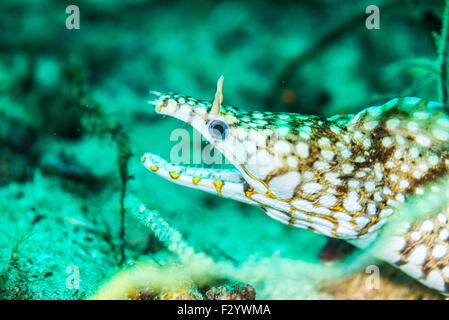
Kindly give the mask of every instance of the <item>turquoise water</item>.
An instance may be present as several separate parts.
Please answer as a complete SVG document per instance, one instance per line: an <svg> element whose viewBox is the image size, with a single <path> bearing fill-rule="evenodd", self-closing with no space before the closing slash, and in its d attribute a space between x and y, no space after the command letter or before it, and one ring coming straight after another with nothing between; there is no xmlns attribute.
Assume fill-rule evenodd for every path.
<svg viewBox="0 0 449 320"><path fill-rule="evenodd" d="M173 119L160 117L147 102L150 90L178 92L201 99L212 100L219 75L226 76L224 102L248 110L283 111L329 116L339 113L354 113L368 106L399 96L410 95L438 101L438 86L429 63L437 54L433 33L440 31L443 1L380 1L380 29L366 29L366 1L287 1L282 3L250 1L118 1L89 0L78 2L79 26L64 1L2 1L0 5L0 277L0 298L5 299L79 299L92 297L100 286L122 270L131 270L139 262L163 268L181 259L136 218L135 200L159 212L160 216L182 235L187 244L216 262L223 262L232 269L227 277L254 286L258 298L277 299L305 299L336 298L318 283L325 277L328 288L333 282L322 275L336 261L324 262L320 257L328 241L326 237L278 223L257 208L173 184L151 173L142 166L140 159L145 152L159 154L167 159L176 141L170 141L171 132L183 124ZM122 212L125 220L124 241L120 234ZM204 275L204 282L212 281L213 275ZM349 293L343 298L357 298Z"/></svg>

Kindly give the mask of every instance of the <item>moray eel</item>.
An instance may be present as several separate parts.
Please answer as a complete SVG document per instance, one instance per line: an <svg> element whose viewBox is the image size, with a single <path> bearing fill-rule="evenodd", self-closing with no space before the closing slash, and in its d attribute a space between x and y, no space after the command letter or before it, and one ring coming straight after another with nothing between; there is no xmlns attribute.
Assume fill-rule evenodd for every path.
<svg viewBox="0 0 449 320"><path fill-rule="evenodd" d="M153 154L147 153L141 158L144 166L158 175L175 183L258 206L271 217L284 223L331 237L343 239L364 248L376 239L383 227L395 214L400 206L412 196L423 194L425 185L444 176L449 170L449 118L439 103L412 97L394 99L381 106L368 107L355 115L338 115L325 119L315 116L278 112L244 112L232 106L223 105L223 76L218 81L216 93L212 102L172 93L151 92L157 97L150 101L158 114L174 117L192 126L233 165L236 169L195 168L172 164ZM445 206L427 218L411 223L391 238L380 257L426 285L445 295L449 295L449 201Z"/></svg>

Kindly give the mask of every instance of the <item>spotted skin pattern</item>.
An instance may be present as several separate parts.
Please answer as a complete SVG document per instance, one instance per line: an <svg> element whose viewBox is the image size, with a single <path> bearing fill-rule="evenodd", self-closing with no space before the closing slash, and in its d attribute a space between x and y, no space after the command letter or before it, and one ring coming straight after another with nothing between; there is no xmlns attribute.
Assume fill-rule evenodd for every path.
<svg viewBox="0 0 449 320"><path fill-rule="evenodd" d="M235 170L191 168L172 164L150 153L143 155L142 162L149 170L173 182L258 206L271 217L284 223L331 237L343 239L361 247L374 242L386 223L395 216L396 211L410 196L423 194L425 186L448 173L449 165L449 118L438 103L410 97L394 99L383 105L365 109L355 115L340 115L327 118L280 112L244 112L232 106L221 105L223 78L219 79L215 98L212 102L172 93L151 92L157 97L149 103L154 105L157 113L174 117L192 126L234 165ZM381 257L426 285L447 295L449 291L449 202L443 209L427 219L411 223L392 238ZM217 138L212 135L209 126L216 119L228 127L226 137Z"/></svg>

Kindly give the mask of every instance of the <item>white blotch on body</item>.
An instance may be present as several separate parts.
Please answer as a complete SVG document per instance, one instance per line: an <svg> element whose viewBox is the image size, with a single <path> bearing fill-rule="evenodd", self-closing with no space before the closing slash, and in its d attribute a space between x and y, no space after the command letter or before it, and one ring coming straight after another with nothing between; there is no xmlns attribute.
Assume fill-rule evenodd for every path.
<svg viewBox="0 0 449 320"><path fill-rule="evenodd" d="M274 147L274 150L276 154L282 155L287 154L291 152L291 145L290 143L286 141L280 140L281 141L277 141Z"/></svg>
<svg viewBox="0 0 449 320"><path fill-rule="evenodd" d="M358 212L363 209L359 201L359 195L358 193L354 191L350 191L347 196L343 201L343 206L347 211L352 212Z"/></svg>
<svg viewBox="0 0 449 320"><path fill-rule="evenodd" d="M429 147L432 143L432 141L428 136L421 134L417 136L416 135L415 141L419 144L424 147Z"/></svg>
<svg viewBox="0 0 449 320"><path fill-rule="evenodd" d="M386 125L387 129L392 130L396 129L399 125L400 124L400 120L397 118L393 118L391 119L390 119L386 121Z"/></svg>
<svg viewBox="0 0 449 320"><path fill-rule="evenodd" d="M288 156L286 160L287 164L290 168L296 168L298 165L298 159L296 157L292 156Z"/></svg>
<svg viewBox="0 0 449 320"><path fill-rule="evenodd" d="M353 179L352 179L348 181L348 187L354 189L356 189L360 187L360 181Z"/></svg>
<svg viewBox="0 0 449 320"><path fill-rule="evenodd" d="M410 236L413 241L418 241L422 238L422 234L420 232L416 231L415 231L411 233Z"/></svg>
<svg viewBox="0 0 449 320"><path fill-rule="evenodd" d="M308 158L309 154L309 146L308 144L303 142L299 142L296 146L295 150L299 157L300 156L302 158Z"/></svg>
<svg viewBox="0 0 449 320"><path fill-rule="evenodd" d="M434 269L429 273L425 282L428 286L440 291L445 291L445 281L440 272L439 271Z"/></svg>
<svg viewBox="0 0 449 320"><path fill-rule="evenodd" d="M418 148L416 147L411 147L409 151L409 154L411 158L416 159L418 158L420 154Z"/></svg>
<svg viewBox="0 0 449 320"><path fill-rule="evenodd" d="M268 175L274 171L275 167L274 160L268 152L264 149L258 152L254 155L248 159L248 162L246 167L253 175L262 180L265 180Z"/></svg>
<svg viewBox="0 0 449 320"><path fill-rule="evenodd" d="M405 179L403 180L401 180L399 184L399 188L401 189L405 189L409 187L410 185L409 181Z"/></svg>
<svg viewBox="0 0 449 320"><path fill-rule="evenodd" d="M335 206L339 200L333 195L326 194L328 195L323 195L318 199L318 203L323 206L329 208Z"/></svg>
<svg viewBox="0 0 449 320"><path fill-rule="evenodd" d="M377 208L376 204L372 203L369 203L367 206L367 213L372 216L376 214L377 212Z"/></svg>
<svg viewBox="0 0 449 320"><path fill-rule="evenodd" d="M449 239L449 229L445 228L443 228L439 233L439 239L443 241L445 241Z"/></svg>
<svg viewBox="0 0 449 320"><path fill-rule="evenodd" d="M300 184L301 180L301 176L299 172L295 171L290 171L278 176L276 176L269 181L268 186L271 192L277 197L281 199L290 199L293 197L296 187Z"/></svg>
<svg viewBox="0 0 449 320"><path fill-rule="evenodd" d="M339 179L339 174L336 172L327 172L324 177L327 182L333 185L340 185L342 181L343 180Z"/></svg>
<svg viewBox="0 0 449 320"><path fill-rule="evenodd" d="M439 259L443 257L447 254L448 251L447 246L446 246L442 244L436 244L433 249L432 252L432 256L437 259Z"/></svg>
<svg viewBox="0 0 449 320"><path fill-rule="evenodd" d="M365 216L360 216L355 218L355 222L357 225L359 229L361 229L365 228L367 224L372 220Z"/></svg>
<svg viewBox="0 0 449 320"><path fill-rule="evenodd" d="M282 127L277 128L277 131L280 137L285 137L289 134L290 130L290 128L286 126L282 126ZM311 137L307 136L303 138L308 139Z"/></svg>
<svg viewBox="0 0 449 320"><path fill-rule="evenodd" d="M384 147L387 148L391 146L393 142L392 138L389 136L385 137L381 140L383 141L381 142Z"/></svg>
<svg viewBox="0 0 449 320"><path fill-rule="evenodd" d="M362 178L366 176L367 174L367 173L363 171L360 171L356 173L355 176L357 178Z"/></svg>
<svg viewBox="0 0 449 320"><path fill-rule="evenodd" d="M434 223L430 220L426 220L422 223L421 227L421 231L424 233L431 233L433 231L434 227Z"/></svg>
<svg viewBox="0 0 449 320"><path fill-rule="evenodd" d="M368 180L366 182L365 180L364 187L366 192L369 193L373 192L374 191L376 187L376 183L374 181Z"/></svg>
<svg viewBox="0 0 449 320"><path fill-rule="evenodd" d="M394 211L393 209L389 208L385 208L380 211L380 215L378 216L383 217L388 217L392 215Z"/></svg>
<svg viewBox="0 0 449 320"><path fill-rule="evenodd" d="M419 131L419 126L417 122L413 121L409 121L407 124L407 129L412 132L415 133Z"/></svg>
<svg viewBox="0 0 449 320"><path fill-rule="evenodd" d="M314 168L319 171L323 171L328 169L330 168L330 164L328 162L317 160L319 161L315 161L313 165Z"/></svg>
<svg viewBox="0 0 449 320"><path fill-rule="evenodd" d="M437 155L433 154L431 154L427 159L428 163L432 166L436 166L439 162L439 157Z"/></svg>
<svg viewBox="0 0 449 320"><path fill-rule="evenodd" d="M376 120L371 120L366 122L365 121L364 128L365 129L370 131L372 130L378 125L378 121Z"/></svg>
<svg viewBox="0 0 449 320"><path fill-rule="evenodd" d="M449 133L448 131L437 128L436 128L432 130L432 133L435 138L442 141L445 141L449 139Z"/></svg>
<svg viewBox="0 0 449 320"><path fill-rule="evenodd" d="M310 171L306 171L303 173L303 177L305 181L309 181L313 179L315 175L314 172Z"/></svg>
<svg viewBox="0 0 449 320"><path fill-rule="evenodd" d="M399 176L396 174L393 173L389 175L390 182L391 180L393 183L397 183L399 179Z"/></svg>
<svg viewBox="0 0 449 320"><path fill-rule="evenodd" d="M350 237L357 236L359 233L349 222L345 221L339 221L338 226L336 230L336 235L340 237Z"/></svg>
<svg viewBox="0 0 449 320"><path fill-rule="evenodd" d="M330 144L330 140L326 137L321 137L323 138L320 138L317 142L319 146L324 147L328 147L332 144Z"/></svg>
<svg viewBox="0 0 449 320"><path fill-rule="evenodd" d="M301 188L302 193L306 195L311 195L317 193L322 190L323 186L321 184L314 182L306 182Z"/></svg>
<svg viewBox="0 0 449 320"><path fill-rule="evenodd" d="M419 267L411 263L408 263L400 267L401 270L413 277L419 279L422 275L422 269Z"/></svg>
<svg viewBox="0 0 449 320"><path fill-rule="evenodd" d="M314 203L310 201L302 199L297 199L292 202L292 205L296 208L302 211L306 212L315 213L323 215L329 215L332 213L329 209L321 207L315 207Z"/></svg>
<svg viewBox="0 0 449 320"><path fill-rule="evenodd" d="M321 153L322 157L325 159L329 161L333 160L333 159L335 155L335 153L333 151L329 150L322 150Z"/></svg>
<svg viewBox="0 0 449 320"><path fill-rule="evenodd" d="M408 261L413 264L417 265L421 265L426 261L427 255L427 246L424 244L420 244L422 245L419 245L412 250L408 257Z"/></svg>
<svg viewBox="0 0 449 320"><path fill-rule="evenodd" d="M447 218L444 214L440 213L437 216L438 222L442 224L446 224L447 222Z"/></svg>
<svg viewBox="0 0 449 320"><path fill-rule="evenodd" d="M340 153L341 157L345 159L349 159L352 155L352 153L349 148L343 148Z"/></svg>
<svg viewBox="0 0 449 320"><path fill-rule="evenodd" d="M353 172L354 168L354 166L352 164L348 163L344 163L342 166L342 172L345 174L349 174Z"/></svg>

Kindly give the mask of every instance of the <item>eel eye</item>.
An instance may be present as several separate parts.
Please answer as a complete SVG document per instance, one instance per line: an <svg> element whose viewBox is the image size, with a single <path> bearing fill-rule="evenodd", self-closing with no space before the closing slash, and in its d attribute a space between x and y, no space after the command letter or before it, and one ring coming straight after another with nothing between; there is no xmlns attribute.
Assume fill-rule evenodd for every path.
<svg viewBox="0 0 449 320"><path fill-rule="evenodd" d="M221 120L213 120L213 121L209 123L208 129L209 133L213 139L218 140L223 140L228 136L229 132L229 127L227 123Z"/></svg>

